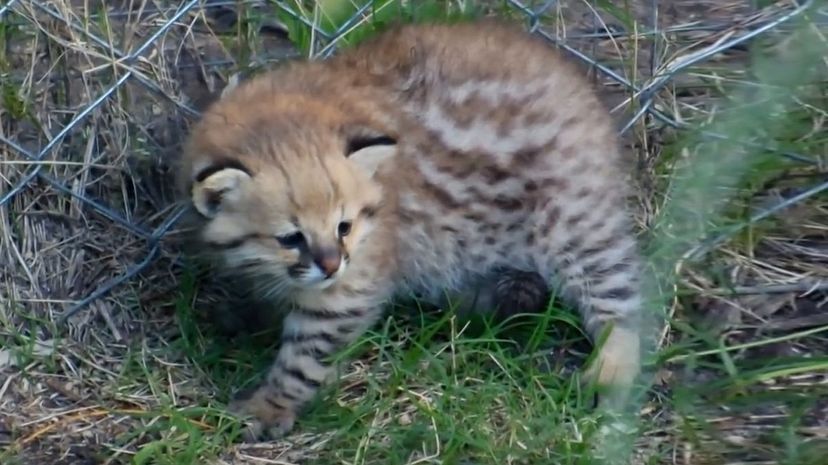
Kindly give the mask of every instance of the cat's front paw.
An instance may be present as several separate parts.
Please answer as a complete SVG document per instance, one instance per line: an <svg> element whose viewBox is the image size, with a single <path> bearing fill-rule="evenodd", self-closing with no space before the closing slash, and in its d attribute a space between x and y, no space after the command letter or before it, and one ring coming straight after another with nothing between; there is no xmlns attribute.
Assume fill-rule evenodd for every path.
<svg viewBox="0 0 828 465"><path fill-rule="evenodd" d="M232 400L228 406L229 411L247 423L243 433L244 442L255 442L265 439L276 439L285 435L293 429L296 418L296 411L290 402L269 386L262 386L254 390L242 393Z"/></svg>

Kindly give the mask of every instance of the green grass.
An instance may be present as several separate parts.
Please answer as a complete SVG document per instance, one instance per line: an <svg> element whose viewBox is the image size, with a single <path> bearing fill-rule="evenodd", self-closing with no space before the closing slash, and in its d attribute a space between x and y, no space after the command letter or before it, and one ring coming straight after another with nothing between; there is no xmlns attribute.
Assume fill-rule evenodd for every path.
<svg viewBox="0 0 828 465"><path fill-rule="evenodd" d="M15 71L7 56L6 51L8 44L14 41L17 37L21 35L21 29L19 25L5 22L0 22L0 103L5 111L11 118L20 119L31 117L26 98L22 93L22 89L19 77L12 74Z"/></svg>
<svg viewBox="0 0 828 465"><path fill-rule="evenodd" d="M447 22L470 19L480 15L475 2L447 2L443 0L426 0L414 2L408 2L397 0L373 0L366 2L353 2L349 0L325 0L317 2L293 0L282 2L287 8L280 10L278 17L287 25L290 39L305 56L312 56L314 41L318 39L309 23L313 24L318 30L331 35L341 32L336 39L338 46L352 46L390 24L429 21ZM352 21L351 19L365 4L369 4L364 21Z"/></svg>
<svg viewBox="0 0 828 465"><path fill-rule="evenodd" d="M414 454L439 454L442 463L460 463L471 460L481 463L504 463L508 459L536 463L540 460L552 460L558 463L591 463L583 456L596 429L596 420L589 414L591 393L582 391L578 376L560 376L562 359L548 360L542 355L534 355L551 332L557 333L557 349L580 337L570 323L554 322L550 315L561 314L563 320L572 319L567 313L553 308L547 315L527 316L524 321L499 328L491 326L490 321L460 321L450 313L421 312L405 306L338 357L345 367L353 359L367 360L357 372L346 373L341 383L326 388L301 418L300 432L326 435L325 454L315 463L348 462L396 464L409 463ZM176 344L224 395L253 381L265 370L274 348L248 339L226 341L200 333L192 314L182 304L176 316L183 334ZM179 451L189 444L182 437L176 447L153 448L159 463L190 463ZM184 457L184 462L167 462L172 456ZM348 380L359 380L354 386Z"/></svg>
<svg viewBox="0 0 828 465"><path fill-rule="evenodd" d="M583 389L575 369L584 361L587 344L572 325L570 312L553 307L547 315L527 316L512 325L494 327L485 322L462 321L450 313L420 311L408 306L400 308L340 356L340 366L346 370L339 382L324 389L303 415L289 441L303 441L302 463L352 463L402 465L427 456L440 463L474 464L528 463L594 464L593 447L600 440L599 421L592 409L592 393ZM220 338L188 308L189 296L183 295L175 315L182 335L167 346L150 349L160 357L184 357L177 362L194 368L199 383L210 387L191 403L200 407L177 407L167 395L169 375L162 364L146 364L147 355L137 356L119 374L117 386L142 385L151 391L156 407L132 416L153 422L118 438L117 443L126 445L137 439L141 444L131 463L183 465L197 463L230 451L239 430L236 421L223 415L222 408L230 393L255 381L267 366L274 349L267 338ZM783 463L819 463L798 460L818 445L798 435L796 426L821 393L818 387L772 392L763 389L762 382L797 370L808 372L825 366L826 359L731 360L738 350L689 327L686 334L692 334L663 355L673 360L672 372L707 372L715 375L715 382L699 385L674 385L671 399L663 399L656 414L645 415L639 432L664 433L660 415L672 411L682 440L714 452L709 439L717 437L716 425L706 418L716 406L728 408L730 415L755 411L759 406L789 405L798 407L780 430L771 432L768 454ZM750 345L755 348L780 342L769 338ZM648 441L640 439L641 445L657 456ZM552 357L538 352L542 347L559 355ZM819 336L813 332L799 336L803 339Z"/></svg>

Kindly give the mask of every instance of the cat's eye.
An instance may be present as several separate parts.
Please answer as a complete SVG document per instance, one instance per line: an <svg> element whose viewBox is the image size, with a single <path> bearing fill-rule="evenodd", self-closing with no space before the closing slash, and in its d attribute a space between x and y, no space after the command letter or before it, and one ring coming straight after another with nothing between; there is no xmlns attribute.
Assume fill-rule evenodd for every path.
<svg viewBox="0 0 828 465"><path fill-rule="evenodd" d="M349 221L343 221L339 223L337 232L338 232L339 237L344 237L348 235L351 231L352 227L352 223Z"/></svg>
<svg viewBox="0 0 828 465"><path fill-rule="evenodd" d="M276 239L282 247L290 249L297 248L301 246L305 243L304 235L300 232L296 232L294 233L282 236L277 236Z"/></svg>

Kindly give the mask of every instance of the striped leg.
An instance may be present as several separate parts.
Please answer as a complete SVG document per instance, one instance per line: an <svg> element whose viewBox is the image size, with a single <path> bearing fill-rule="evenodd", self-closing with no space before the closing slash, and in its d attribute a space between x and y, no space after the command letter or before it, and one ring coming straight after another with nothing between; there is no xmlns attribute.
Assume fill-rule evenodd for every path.
<svg viewBox="0 0 828 465"><path fill-rule="evenodd" d="M595 360L586 372L587 379L595 382L604 389L611 389L601 396L601 405L610 407L626 400L631 385L640 370L640 323L642 300L640 285L640 264L634 241L630 236L619 234L610 243L571 251L567 262L559 265L559 276L563 282L564 294L573 299L581 311L586 329L595 343L599 343ZM606 335L606 340L599 340Z"/></svg>
<svg viewBox="0 0 828 465"><path fill-rule="evenodd" d="M275 439L292 430L298 413L305 404L313 398L321 387L328 381L332 371L328 358L355 340L375 322L380 313L379 308L354 308L340 311L302 309L291 312L285 319L281 346L265 381L252 392L237 397L230 405L229 409L240 416L253 417L245 434L246 441L253 441L265 435Z"/></svg>

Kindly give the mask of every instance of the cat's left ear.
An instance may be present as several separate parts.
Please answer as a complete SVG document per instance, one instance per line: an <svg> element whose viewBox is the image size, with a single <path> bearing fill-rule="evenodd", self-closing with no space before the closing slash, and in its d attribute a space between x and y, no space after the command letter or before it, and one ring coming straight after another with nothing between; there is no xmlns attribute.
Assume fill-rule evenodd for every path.
<svg viewBox="0 0 828 465"><path fill-rule="evenodd" d="M364 128L348 130L346 138L345 156L363 169L369 176L373 176L382 164L391 159L397 154L398 149L397 140L394 136L381 132Z"/></svg>

